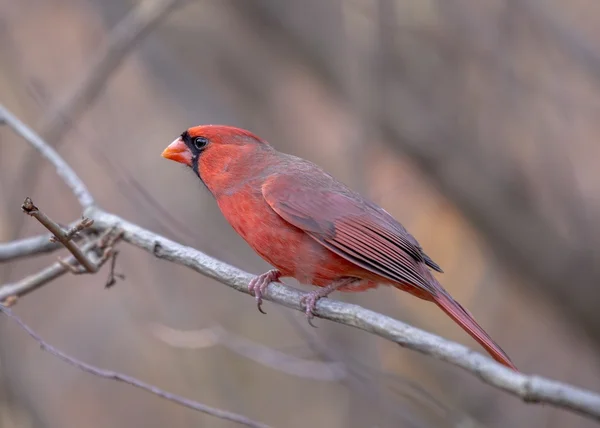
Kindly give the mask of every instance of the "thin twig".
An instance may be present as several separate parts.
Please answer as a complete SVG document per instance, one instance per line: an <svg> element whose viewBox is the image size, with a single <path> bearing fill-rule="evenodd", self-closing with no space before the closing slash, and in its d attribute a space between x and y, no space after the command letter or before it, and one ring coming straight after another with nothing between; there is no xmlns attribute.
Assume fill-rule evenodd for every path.
<svg viewBox="0 0 600 428"><path fill-rule="evenodd" d="M166 391L155 386L144 382L133 377L113 371L99 368L79 360L64 353L45 341L33 330L8 308L0 305L0 310L26 332L32 338L39 344L42 350L46 351L70 365L99 377L119 381L151 393L160 397L197 411L211 415L221 419L232 421L249 427L258 428L269 428L265 424L252 420L242 415L212 407Z"/></svg>
<svg viewBox="0 0 600 428"><path fill-rule="evenodd" d="M53 252L63 247L59 242L52 242L51 240L53 236L52 234L44 234L36 236L13 241L0 243L0 263L11 261L21 258ZM76 234L73 239L76 241L80 238ZM72 223L69 228L74 227L76 223Z"/></svg>
<svg viewBox="0 0 600 428"><path fill-rule="evenodd" d="M108 279L105 285L105 288L111 288L116 282L116 278L123 280L125 279L125 275L120 273L115 272L117 257L120 252L116 250L112 250L110 257L111 261Z"/></svg>
<svg viewBox="0 0 600 428"><path fill-rule="evenodd" d="M0 103L0 119L10 126L13 130L30 144L55 167L57 173L71 190L83 208L89 207L94 204L94 200L90 192L82 181L74 171L54 149L50 146L36 133L17 118L2 105Z"/></svg>
<svg viewBox="0 0 600 428"><path fill-rule="evenodd" d="M27 197L22 205L22 210L27 214L35 218L52 233L56 240L60 241L75 258L81 266L83 266L88 273L93 273L97 272L99 266L92 262L84 253L75 242L74 243L71 239L74 233L70 234L66 232L54 221L50 219L47 215L34 205L31 198ZM77 225L72 229L82 228L82 224L90 225L94 222L89 219L85 218Z"/></svg>
<svg viewBox="0 0 600 428"><path fill-rule="evenodd" d="M471 350L465 346L444 339L391 318L355 305L329 299L322 299L316 304L315 316L369 332L408 348L463 368L486 383L516 396L529 403L543 403L569 410L600 421L600 394L541 377L517 373L482 355ZM96 229L118 228L123 231L123 239L133 245L141 248L159 258L183 265L234 289L249 294L248 285L253 276L190 247L184 246L129 222L88 203L82 215L94 220ZM305 294L293 288L277 283L271 283L265 293L265 299L303 312L304 308L300 300ZM9 126L27 130L19 133L37 149L44 153L48 148L47 144L13 116L0 106L0 114ZM60 175L75 192L79 188L73 184L82 182L59 155L54 152L54 156L47 157L54 165ZM72 174L65 174L63 167Z"/></svg>
<svg viewBox="0 0 600 428"><path fill-rule="evenodd" d="M26 295L50 282L68 272L69 270L67 266L77 261L72 255L68 258L57 262L34 274L28 276L15 283L5 285L0 287L0 302L6 302L7 299L18 298ZM101 248L102 235L100 238L94 239L87 242L81 247L81 251L85 254L96 248ZM100 260L93 263L101 265L101 258ZM110 233L110 229L107 229L104 234Z"/></svg>
<svg viewBox="0 0 600 428"><path fill-rule="evenodd" d="M68 228L65 233L64 236L65 239L70 241L80 232L89 227L93 224L93 220L84 217L73 226ZM51 242L61 242L54 234L50 239ZM62 226L61 229L65 229Z"/></svg>

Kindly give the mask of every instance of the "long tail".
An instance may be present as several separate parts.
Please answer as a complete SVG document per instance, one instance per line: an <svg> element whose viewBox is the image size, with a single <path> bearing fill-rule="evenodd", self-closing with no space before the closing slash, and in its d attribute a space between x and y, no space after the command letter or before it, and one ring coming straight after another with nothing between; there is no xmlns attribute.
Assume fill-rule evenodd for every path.
<svg viewBox="0 0 600 428"><path fill-rule="evenodd" d="M516 371L519 371L507 355L501 348L484 330L475 320L471 314L456 301L440 286L440 291L438 295L434 296L433 301L449 316L458 324L485 349L492 357L496 361Z"/></svg>

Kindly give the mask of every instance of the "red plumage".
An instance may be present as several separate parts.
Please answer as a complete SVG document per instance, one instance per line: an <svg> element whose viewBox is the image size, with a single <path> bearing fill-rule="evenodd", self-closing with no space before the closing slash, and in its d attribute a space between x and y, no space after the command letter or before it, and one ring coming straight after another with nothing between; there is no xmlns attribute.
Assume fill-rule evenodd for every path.
<svg viewBox="0 0 600 428"><path fill-rule="evenodd" d="M415 238L385 210L356 193L311 162L277 151L264 141L247 131L232 127L207 125L190 128L163 152L163 156L190 165L213 194L223 214L231 225L259 255L277 269L256 277L251 285L260 307L262 292L270 281L277 281L281 277L293 277L302 283L323 287L306 297L307 316L311 316L317 300L335 290L354 292L367 290L381 284L390 285L436 304L489 352L494 359L513 369L517 370L507 355L476 322L469 312L453 299L433 276L430 269L442 271L425 253Z"/></svg>

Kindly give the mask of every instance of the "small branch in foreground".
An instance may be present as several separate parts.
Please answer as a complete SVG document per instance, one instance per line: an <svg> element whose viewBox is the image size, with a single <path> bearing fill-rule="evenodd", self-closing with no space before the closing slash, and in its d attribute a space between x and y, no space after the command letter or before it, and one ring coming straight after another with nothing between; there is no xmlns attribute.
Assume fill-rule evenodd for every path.
<svg viewBox="0 0 600 428"><path fill-rule="evenodd" d="M117 257L119 253L117 250L113 250L112 253L109 274L107 281L105 285L105 288L109 288L113 286L116 282L116 278L123 280L125 279L125 275L120 273L115 272Z"/></svg>
<svg viewBox="0 0 600 428"><path fill-rule="evenodd" d="M10 300L14 304L16 298L26 295L68 272L69 268L64 265L70 265L77 260L71 256L64 260L60 260L37 273L30 275L15 283L3 285L0 289L0 302L5 304ZM104 250L103 245L105 242L105 237L111 233L111 229L107 229L99 238L93 239L87 242L81 247L81 251L86 254L93 250ZM92 262L101 267L101 258ZM91 258L91 255L86 256Z"/></svg>
<svg viewBox="0 0 600 428"><path fill-rule="evenodd" d="M98 271L99 266L91 261L71 239L77 231L89 226L94 222L90 219L84 218L68 232L65 232L57 223L52 220L36 206L32 202L31 198L27 197L22 205L22 210L27 214L35 218L54 235L55 240L60 241L73 255L79 264L84 267L88 273L94 273ZM71 233L74 229L76 231Z"/></svg>
<svg viewBox="0 0 600 428"><path fill-rule="evenodd" d="M116 259L118 252L114 250L114 246L123 233L120 231L109 230L100 238L98 248L103 251L100 257L97 261L92 261L72 240L76 234L86 228L92 226L94 220L84 217L77 223L67 231L51 219L34 204L31 198L27 197L22 206L22 210L27 214L35 218L50 231L54 235L49 239L54 242L58 241L70 251L75 260L66 261L59 258L59 264L74 274L96 273L107 260L111 259L109 275L105 287L108 288L115 284L117 277L123 279L124 275L115 273ZM72 261L76 261L79 265L74 265Z"/></svg>
<svg viewBox="0 0 600 428"><path fill-rule="evenodd" d="M0 105L0 122L7 124L19 135L31 145L56 168L57 173L71 190L83 208L91 206L95 203L91 194L84 183L64 159L34 131L22 122L2 105Z"/></svg>
<svg viewBox="0 0 600 428"><path fill-rule="evenodd" d="M54 235L48 234L7 242L0 243L0 263L6 262L22 258L53 252L63 247L59 242L52 242L51 240ZM76 241L79 239L79 235L75 235L73 239ZM75 223L68 226L73 227Z"/></svg>
<svg viewBox="0 0 600 428"><path fill-rule="evenodd" d="M254 421L244 416L209 406L166 391L130 376L113 371L102 369L88 364L66 354L44 341L43 339L8 308L0 305L0 311L12 320L40 345L41 349L51 354L69 364L84 371L103 378L119 381L141 389L158 396L186 407L214 416L218 418L235 422L249 427L258 428L268 428L268 426L259 422Z"/></svg>
<svg viewBox="0 0 600 428"><path fill-rule="evenodd" d="M76 235L76 234L89 227L93 224L93 220L88 219L84 217L74 225L67 230L64 235L64 239L71 241ZM51 242L62 242L54 234L50 239Z"/></svg>

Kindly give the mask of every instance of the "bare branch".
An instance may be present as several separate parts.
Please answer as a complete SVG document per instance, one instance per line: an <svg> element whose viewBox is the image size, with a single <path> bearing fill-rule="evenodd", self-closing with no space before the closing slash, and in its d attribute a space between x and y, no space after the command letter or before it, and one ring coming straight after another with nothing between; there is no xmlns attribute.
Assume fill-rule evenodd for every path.
<svg viewBox="0 0 600 428"><path fill-rule="evenodd" d="M3 305L8 299L12 299L16 297L21 297L34 291L44 285L66 273L69 270L62 264L57 262L39 272L28 276L15 283L3 285L0 289L0 301Z"/></svg>
<svg viewBox="0 0 600 428"><path fill-rule="evenodd" d="M62 138L76 120L84 115L87 110L92 106L111 75L119 66L137 43L141 40L164 18L179 5L183 3L183 0L144 0L130 12L113 28L108 36L103 50L89 60L89 67L67 92L67 96L62 99L57 105L44 115L40 128L40 133L49 143L57 149ZM22 170L29 172L23 176L21 187L29 192L38 179L41 169L36 166L39 158L32 154L27 154ZM14 229L17 233L21 228L23 221L19 218ZM90 199L84 201L74 192L82 204L94 202ZM4 123L6 119L0 110L0 124ZM15 200L11 196L10 203Z"/></svg>
<svg viewBox="0 0 600 428"><path fill-rule="evenodd" d="M515 372L484 356L462 345L449 341L386 316L355 305L329 299L321 299L314 310L316 316L369 332L408 348L463 368L486 383L516 396L529 403L543 403L570 410L596 420L600 421L600 395L574 386L540 377ZM93 220L95 228L106 229L117 228L123 231L123 239L133 245L143 249L159 258L185 266L241 292L249 294L248 285L253 276L248 273L213 258L190 247L184 246L129 222L113 214L106 212L90 203L84 210L83 215ZM277 283L271 283L265 293L264 299L304 312L301 299L305 294L291 287ZM71 185L81 181L59 155L52 151L53 156L46 156L60 174L75 192L79 187ZM46 143L0 106L0 119L3 115L8 124L26 130L20 135L35 136L26 140L43 152L49 148Z"/></svg>
<svg viewBox="0 0 600 428"><path fill-rule="evenodd" d="M563 383L536 376L527 375L515 372L478 353L460 344L449 341L386 316L355 305L329 299L322 299L317 304L315 312L316 316L372 333L405 347L447 362L462 368L489 384L512 394L529 403L544 403L571 410L600 421L600 395ZM90 207L84 214L95 221L97 227L118 227L124 232L123 239L131 244L143 249L159 258L185 266L241 292L249 294L248 285L253 276L190 247L184 246L133 224L113 214L107 213L96 207ZM266 291L265 299L303 312L304 308L300 301L304 293L291 287L278 283L271 283Z"/></svg>
<svg viewBox="0 0 600 428"><path fill-rule="evenodd" d="M95 203L91 194L83 182L74 171L55 150L44 141L36 133L17 118L2 105L0 103L0 120L11 127L15 132L23 138L31 145L56 168L57 173L71 190L76 197L83 208L91 206Z"/></svg>
<svg viewBox="0 0 600 428"><path fill-rule="evenodd" d="M344 378L346 373L343 364L332 362L312 361L296 357L240 337L228 331L220 325L216 325L201 330L183 331L174 329L158 324L152 329L155 336L164 342L174 347L190 349L196 349L210 346L221 345L235 353L270 368L295 376L324 381L338 381Z"/></svg>
<svg viewBox="0 0 600 428"><path fill-rule="evenodd" d="M73 226L67 229L64 235L64 239L69 241L73 239L78 233L89 227L93 224L93 220L88 219L84 217ZM56 237L58 236L54 235L50 238L50 242L60 242L62 241Z"/></svg>
<svg viewBox="0 0 600 428"><path fill-rule="evenodd" d="M209 406L163 390L153 385L148 384L133 377L113 371L102 369L83 362L62 352L45 341L8 308L0 305L0 310L21 328L40 345L41 349L50 353L68 364L99 377L119 381L125 383L181 405L218 418L235 422L249 427L258 428L268 428L268 426L262 423L254 421L244 416Z"/></svg>
<svg viewBox="0 0 600 428"><path fill-rule="evenodd" d="M49 234L46 234L9 242L0 243L0 263L9 261L25 257L53 252L61 248L62 244L50 241L53 235ZM73 227L76 223L74 223L68 227Z"/></svg>
<svg viewBox="0 0 600 428"><path fill-rule="evenodd" d="M15 283L3 285L0 289L0 302L6 302L8 299L21 297L28 294L46 284L68 272L69 270L68 266L77 261L72 255L68 258L57 262L35 274L30 275ZM109 228L102 236L96 239L89 241L82 246L81 250L85 255L92 250L103 247L103 240L110 232ZM97 261L91 261L96 265L102 266L104 262L101 258Z"/></svg>
<svg viewBox="0 0 600 428"><path fill-rule="evenodd" d="M22 206L22 210L27 214L35 218L53 234L54 238L62 243L82 266L90 273L94 273L98 270L98 265L94 264L71 239L74 233L71 233L72 230L77 231L92 224L93 222L86 218L81 221L68 232L65 232L57 223L52 220L35 206L31 198L27 197Z"/></svg>
<svg viewBox="0 0 600 428"><path fill-rule="evenodd" d="M105 284L105 288L109 288L113 286L116 282L116 278L123 280L125 279L125 275L120 273L115 272L117 257L120 252L114 250L110 253L104 253L109 255L111 260L109 275Z"/></svg>

